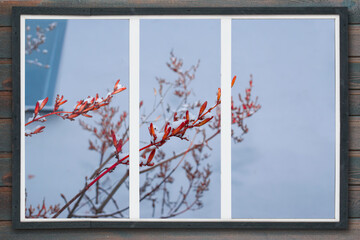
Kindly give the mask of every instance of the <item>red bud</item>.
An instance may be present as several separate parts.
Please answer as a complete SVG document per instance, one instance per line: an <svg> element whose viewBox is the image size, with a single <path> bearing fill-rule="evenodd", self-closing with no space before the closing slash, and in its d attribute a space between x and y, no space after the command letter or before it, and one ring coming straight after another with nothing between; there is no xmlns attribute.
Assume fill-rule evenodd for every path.
<svg viewBox="0 0 360 240"><path fill-rule="evenodd" d="M237 77L235 76L237 75L235 75L232 80L231 86L232 88L235 82Z"/></svg>
<svg viewBox="0 0 360 240"><path fill-rule="evenodd" d="M39 110L43 109L45 105L46 105L48 101L48 97L46 97L42 102L40 106L39 105Z"/></svg>
<svg viewBox="0 0 360 240"><path fill-rule="evenodd" d="M117 145L117 142L115 134L113 130L111 130L111 134L113 142L113 144L116 148Z"/></svg>
<svg viewBox="0 0 360 240"><path fill-rule="evenodd" d="M202 113L203 113L206 108L207 104L207 101L205 101L201 107L199 113L199 117L200 117Z"/></svg>
<svg viewBox="0 0 360 240"><path fill-rule="evenodd" d="M147 165L150 163L154 156L156 151L156 149L153 149L150 154L147 161Z"/></svg>

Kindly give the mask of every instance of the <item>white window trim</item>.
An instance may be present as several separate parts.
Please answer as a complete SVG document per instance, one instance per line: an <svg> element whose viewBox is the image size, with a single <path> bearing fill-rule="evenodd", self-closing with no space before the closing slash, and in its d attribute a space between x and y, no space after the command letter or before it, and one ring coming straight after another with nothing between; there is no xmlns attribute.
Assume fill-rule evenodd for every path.
<svg viewBox="0 0 360 240"><path fill-rule="evenodd" d="M129 114L130 122L138 122L139 118L139 100L140 54L140 20L145 19L217 19L221 20L221 75L222 105L221 112L222 116L221 127L222 134L221 135L221 218L208 219L192 218L161 219L155 218L140 218L139 189L139 127L130 123L130 153L131 159L129 167L129 218L93 219L84 218L70 219L25 219L25 138L24 134L21 135L21 163L20 172L21 176L20 183L20 203L21 207L20 214L20 222L66 222L70 221L75 222L83 221L110 222L130 222L134 221L141 222L252 222L340 222L340 15L236 15L193 15L181 16L177 15L161 16L154 15L138 16L87 16L25 15L21 15L21 31L20 35L21 53L20 61L21 63L21 86L25 85L25 73L24 69L25 65L25 19L120 19L129 20L130 53L129 58L130 67L129 72L130 79L129 96L130 112ZM333 19L335 31L335 92L336 102L335 110L336 116L336 138L335 161L335 217L328 219L239 219L231 218L231 183L231 133L231 114L230 110L231 106L231 89L230 85L231 75L231 21L235 19L259 19L263 20L270 19ZM21 133L25 132L25 88L21 87Z"/></svg>

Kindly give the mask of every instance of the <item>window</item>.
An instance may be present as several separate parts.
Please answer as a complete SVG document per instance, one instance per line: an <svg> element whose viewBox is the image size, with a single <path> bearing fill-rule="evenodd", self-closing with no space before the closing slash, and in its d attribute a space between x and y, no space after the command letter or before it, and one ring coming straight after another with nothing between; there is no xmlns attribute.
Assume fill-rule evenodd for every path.
<svg viewBox="0 0 360 240"><path fill-rule="evenodd" d="M25 11L21 16L21 43L26 43L27 22L45 29L56 22L56 28L46 31L46 43L51 43L50 34L54 39L54 55L49 58L50 47L43 45L39 52L22 52L24 73L20 81L25 90L20 97L25 100L20 109L21 143L20 174L18 214L20 227L33 222L66 226L77 223L79 227L103 226L138 227L159 226L164 223L169 227L344 227L346 223L345 204L347 198L340 193L346 189L346 180L340 173L346 164L345 143L339 140L346 132L339 123L346 120L346 104L343 98L347 88L340 62L347 62L344 44L345 31L339 32L346 14L340 8L321 12L285 10L270 12L258 10L257 15L240 9L221 11L206 9L184 11L179 9L176 16L169 8L169 14L138 9L137 15L117 15L113 12L92 9L93 16L65 15L38 16ZM52 98L45 106L50 109L44 124L37 114L25 122L24 111L29 101L36 102L47 97ZM68 102L63 104L61 111L52 110L56 94L63 95ZM59 88L54 91L55 82L36 82L31 79L52 79L55 73ZM40 203L39 210L33 207Z"/></svg>

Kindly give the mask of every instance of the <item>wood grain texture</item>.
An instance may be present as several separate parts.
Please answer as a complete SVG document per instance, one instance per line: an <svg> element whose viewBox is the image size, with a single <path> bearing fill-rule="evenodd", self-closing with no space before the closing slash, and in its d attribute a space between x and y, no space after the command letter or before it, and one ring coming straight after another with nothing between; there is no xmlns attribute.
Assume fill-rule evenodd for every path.
<svg viewBox="0 0 360 240"><path fill-rule="evenodd" d="M354 218L359 218L360 216L360 193L359 189L353 190L350 189L349 194L349 217Z"/></svg>
<svg viewBox="0 0 360 240"><path fill-rule="evenodd" d="M11 119L0 119L0 152L11 152Z"/></svg>
<svg viewBox="0 0 360 240"><path fill-rule="evenodd" d="M5 159L0 159L0 187L7 186L11 186L12 179L11 166L11 159L9 158L3 158Z"/></svg>
<svg viewBox="0 0 360 240"><path fill-rule="evenodd" d="M12 114L11 106L12 104L12 93L8 91L4 92L5 91L1 92L0 93L0 119L3 118L11 118Z"/></svg>
<svg viewBox="0 0 360 240"><path fill-rule="evenodd" d="M151 0L147 1L141 0L135 0L131 1L123 0L108 0L104 1L92 0L84 1L66 0L62 1L54 0L29 0L13 1L1 0L0 3L1 6L0 11L0 26L11 26L11 6L34 6L57 7L157 7L155 8L162 7L348 7L350 15L349 20L352 23L360 23L360 2L357 0L330 0L326 1L320 0L275 0L244 0L240 1L236 0L208 0L204 1L188 0Z"/></svg>
<svg viewBox="0 0 360 240"><path fill-rule="evenodd" d="M349 172L348 177L350 186L351 185L360 185L360 152L358 151L350 151L349 154L349 159L350 157L349 164Z"/></svg>
<svg viewBox="0 0 360 240"><path fill-rule="evenodd" d="M349 120L349 149L352 150L359 150L360 148L360 118L358 117L350 117Z"/></svg>
<svg viewBox="0 0 360 240"><path fill-rule="evenodd" d="M0 27L0 58L11 58L11 27Z"/></svg>
<svg viewBox="0 0 360 240"><path fill-rule="evenodd" d="M170 229L166 231L153 229L151 231L143 229L127 230L105 229L91 229L63 230L55 229L31 231L17 231L11 228L11 221L6 221L0 222L0 239L22 240L25 239L53 239L60 240L64 239L91 240L99 239L118 240L126 239L149 240L171 239L178 240L231 240L235 239L268 240L293 240L297 239L302 240L333 240L348 239L355 240L359 239L360 231L360 220L354 219L350 221L349 230L343 231L309 230L237 230L235 229L231 230L211 229L205 230L191 229L178 230Z"/></svg>
<svg viewBox="0 0 360 240"><path fill-rule="evenodd" d="M43 230L21 231L12 229L10 212L11 206L11 183L4 183L2 178L10 170L11 146L11 119L0 119L0 179L0 225L0 239L94 239L169 239L250 239L274 239L278 240L291 239L318 239L322 240L353 239L360 239L360 153L360 117L356 117L360 114L360 93L354 90L350 97L350 113L353 117L349 120L350 134L350 149L358 151L351 151L349 182L352 186L349 192L350 198L350 222L349 229L345 231L307 230L296 231L282 230L221 230L209 229L203 230L189 229L175 230L170 229L166 230L151 229L151 231L142 229L121 230L111 229ZM348 6L350 13L350 22L360 24L360 0L313 0L309 1L295 0L271 0L267 1L257 0L245 0L241 1L235 0L224 1L218 0L203 0L199 1L193 0L152 0L148 1L140 0L129 1L123 0L118 1L112 0L99 1L91 0L86 2L74 0L57 1L53 0L34 0L8 1L0 0L0 27L0 38L0 91L11 90L11 59L10 44L11 6L39 6L62 7L189 7L205 7L231 6L236 7L295 7ZM360 90L360 25L350 25L350 57L350 70L349 74L350 82L350 89ZM3 104L0 102L0 116L10 110L8 102ZM0 95L0 101L2 96L6 99L4 95Z"/></svg>
<svg viewBox="0 0 360 240"><path fill-rule="evenodd" d="M360 25L349 25L349 56L360 56Z"/></svg>
<svg viewBox="0 0 360 240"><path fill-rule="evenodd" d="M11 81L11 64L0 64L0 91L3 90L11 90L12 86Z"/></svg>
<svg viewBox="0 0 360 240"><path fill-rule="evenodd" d="M186 240L233 240L235 239L268 240L342 240L346 239L353 240L358 240L360 235L360 220L356 219L351 219L349 225L349 229L342 231L310 230L240 230L234 229L230 230L212 229L205 230L193 229L185 229L181 230L169 229L165 231L160 229L152 229L151 231L144 229L121 230L113 229L87 229L67 230L57 229L22 231L12 229L11 221L4 221L0 222L0 239L12 240L35 239L47 239L66 240L70 239L83 240L96 240L100 239L115 240L129 239L144 240L159 240L163 239Z"/></svg>
<svg viewBox="0 0 360 240"><path fill-rule="evenodd" d="M348 75L349 79L349 89L360 89L360 58L358 57L351 57L353 58L349 58L349 71Z"/></svg>
<svg viewBox="0 0 360 240"><path fill-rule="evenodd" d="M0 187L0 220L11 220L11 200L12 188L10 187Z"/></svg>

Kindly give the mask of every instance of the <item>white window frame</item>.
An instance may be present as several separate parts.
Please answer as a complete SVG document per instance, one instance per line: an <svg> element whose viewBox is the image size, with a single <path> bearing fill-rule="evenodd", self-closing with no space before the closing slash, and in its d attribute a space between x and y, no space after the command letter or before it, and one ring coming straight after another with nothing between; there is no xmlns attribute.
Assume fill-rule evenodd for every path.
<svg viewBox="0 0 360 240"><path fill-rule="evenodd" d="M328 15L180 15L150 15L124 16L126 15L88 16L44 15L21 15L20 21L21 31L20 36L21 54L20 58L21 64L21 77L20 75L21 86L25 85L25 73L24 69L25 65L25 19L123 19L129 21L130 52L129 57L129 74L130 78L129 99L130 138L129 142L131 159L129 167L129 218L91 219L86 218L66 219L61 218L51 219L25 219L25 135L21 134L20 204L21 208L20 213L20 222L75 222L79 221L112 222L222 222L340 222L340 15ZM336 104L335 108L336 122L335 179L335 211L334 218L324 219L246 219L232 218L231 213L231 186L231 166L231 88L229 80L231 77L231 22L236 19L333 19L335 31L335 76ZM221 81L222 99L221 116L222 116L221 127L221 217L209 219L193 218L160 219L158 218L140 218L139 191L139 126L130 123L139 122L139 107L140 47L140 29L141 21L146 19L218 19L221 23ZM21 133L25 131L25 88L21 87Z"/></svg>

